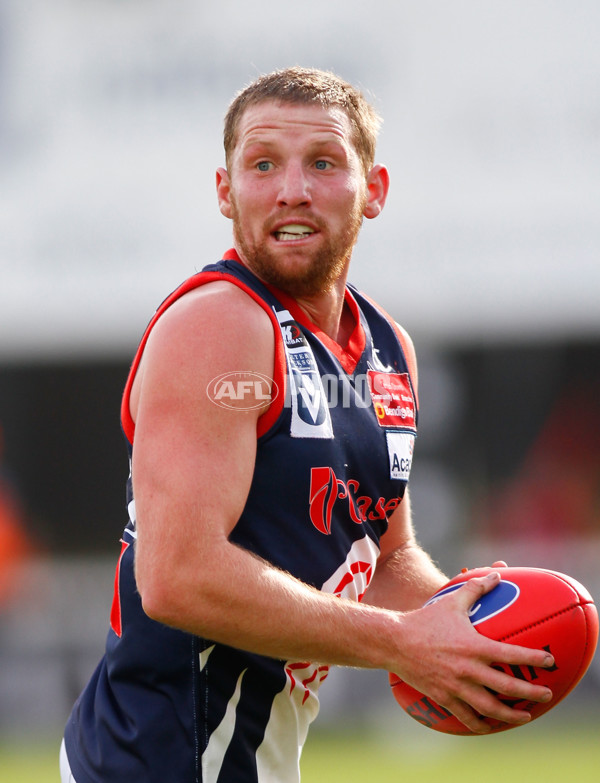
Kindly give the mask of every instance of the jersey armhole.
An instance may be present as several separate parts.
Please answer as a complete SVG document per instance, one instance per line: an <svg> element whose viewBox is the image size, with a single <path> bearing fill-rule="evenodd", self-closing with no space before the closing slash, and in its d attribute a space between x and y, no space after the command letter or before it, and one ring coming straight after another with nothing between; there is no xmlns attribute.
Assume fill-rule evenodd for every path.
<svg viewBox="0 0 600 783"><path fill-rule="evenodd" d="M417 408L419 407L418 394L418 369L415 349L411 338L407 331L390 316L379 304L363 293L362 294L386 319L394 331L403 351L408 369Z"/></svg>
<svg viewBox="0 0 600 783"><path fill-rule="evenodd" d="M163 301L147 326L134 357L124 389L121 404L121 426L129 443L133 445L135 426L130 410L130 397L134 380L140 364L144 349L154 326L158 320L169 307L182 296L192 290L210 282L225 280L239 287L263 308L272 322L275 340L273 380L272 393L274 397L267 411L259 417L257 424L257 437L262 437L273 427L282 412L286 391L286 362L282 336L275 312L250 287L233 276L219 272L201 272L187 280Z"/></svg>

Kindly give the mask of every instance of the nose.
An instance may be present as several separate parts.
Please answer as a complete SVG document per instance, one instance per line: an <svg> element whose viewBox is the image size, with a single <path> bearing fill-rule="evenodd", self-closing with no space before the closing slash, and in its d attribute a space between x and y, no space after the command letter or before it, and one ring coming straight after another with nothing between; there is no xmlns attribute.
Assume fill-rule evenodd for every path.
<svg viewBox="0 0 600 783"><path fill-rule="evenodd" d="M278 195L278 207L285 207L310 206L311 200L310 189L306 173L302 164L294 161L287 164L282 172L280 187Z"/></svg>

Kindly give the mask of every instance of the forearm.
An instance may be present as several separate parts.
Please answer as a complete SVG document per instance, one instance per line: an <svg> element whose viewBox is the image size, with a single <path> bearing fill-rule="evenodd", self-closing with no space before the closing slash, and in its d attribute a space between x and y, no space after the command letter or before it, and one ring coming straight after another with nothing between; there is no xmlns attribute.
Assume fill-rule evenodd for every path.
<svg viewBox="0 0 600 783"><path fill-rule="evenodd" d="M138 576L138 585L145 610L152 618L185 631L228 645L276 658L288 660L310 660L346 666L389 669L398 656L398 646L402 644L403 616L387 609L361 604L320 592L227 541L216 546L210 556L202 558L202 566L171 568L168 579L163 580L155 570L151 579ZM188 551L188 563L194 563L193 553Z"/></svg>
<svg viewBox="0 0 600 783"><path fill-rule="evenodd" d="M409 611L420 608L436 591L448 581L448 577L436 566L428 554L414 541L410 541L394 551L379 563L371 583L362 602L375 606L402 611Z"/></svg>
<svg viewBox="0 0 600 783"><path fill-rule="evenodd" d="M160 571L158 581L147 581L148 570L141 568L145 575L138 583L146 612L155 619L214 641L283 660L309 661L392 671L454 713L474 731L486 730L478 715L486 715L514 723L528 718L525 712L513 710L493 697L494 691L519 699L543 700L549 696L548 690L510 676L490 665L495 662L531 667L552 665L552 658L545 652L492 641L475 632L466 614L469 606L496 583L487 579L473 580L450 596L421 610L403 612L342 599L307 586L231 543L211 544L208 559L195 559L193 541L186 541L189 566ZM411 545L389 559L368 600L378 599L390 579L398 586L396 569L409 562L414 577L400 580L401 604L420 603L445 579L431 564L424 566L425 577L416 578L424 554Z"/></svg>
<svg viewBox="0 0 600 783"><path fill-rule="evenodd" d="M185 540L170 562L165 559L165 547L155 542L150 551L162 553L154 561L145 554L147 541L144 520L140 519L139 536L137 544L138 584L146 612L161 622L224 644L281 659L319 661L325 663L358 667L393 669L406 647L404 613L418 608L448 580L409 534L389 555L381 557L362 604L343 599L315 589L229 541L218 525L208 534ZM151 515L158 513L154 502Z"/></svg>

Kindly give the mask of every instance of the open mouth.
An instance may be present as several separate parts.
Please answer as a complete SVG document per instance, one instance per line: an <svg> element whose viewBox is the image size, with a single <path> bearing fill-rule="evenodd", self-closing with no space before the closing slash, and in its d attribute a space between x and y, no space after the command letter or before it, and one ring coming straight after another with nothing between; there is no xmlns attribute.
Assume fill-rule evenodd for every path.
<svg viewBox="0 0 600 783"><path fill-rule="evenodd" d="M276 240L281 242L292 241L305 238L316 232L315 230L306 225L298 224L289 224L283 226L274 233Z"/></svg>

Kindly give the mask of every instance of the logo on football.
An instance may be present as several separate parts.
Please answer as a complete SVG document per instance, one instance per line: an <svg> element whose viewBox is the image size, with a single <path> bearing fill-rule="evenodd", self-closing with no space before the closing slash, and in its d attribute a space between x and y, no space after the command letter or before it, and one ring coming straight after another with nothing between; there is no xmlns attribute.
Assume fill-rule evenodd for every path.
<svg viewBox="0 0 600 783"><path fill-rule="evenodd" d="M474 626L489 619L502 612L510 606L518 599L520 592L518 585L503 579L499 585L489 593L485 594L477 603L473 605L469 611L469 618ZM444 588L427 601L425 606L435 603L445 596L455 591L464 585L467 580L463 580Z"/></svg>

